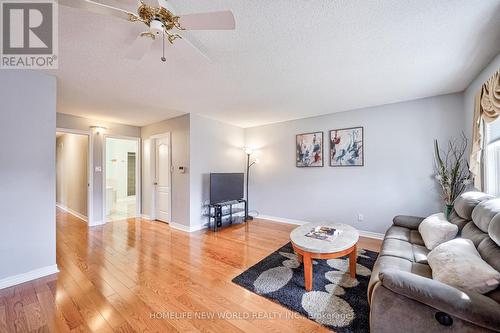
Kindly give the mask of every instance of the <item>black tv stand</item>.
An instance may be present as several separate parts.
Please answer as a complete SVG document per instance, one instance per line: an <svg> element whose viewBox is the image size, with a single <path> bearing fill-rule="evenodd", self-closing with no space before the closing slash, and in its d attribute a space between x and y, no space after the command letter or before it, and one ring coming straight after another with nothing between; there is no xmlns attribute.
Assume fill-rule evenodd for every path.
<svg viewBox="0 0 500 333"><path fill-rule="evenodd" d="M242 200L237 200L218 203L208 205L208 212L209 226L214 232L221 228L225 225L231 225L239 221L246 222L247 220L247 205L246 200L240 199Z"/></svg>

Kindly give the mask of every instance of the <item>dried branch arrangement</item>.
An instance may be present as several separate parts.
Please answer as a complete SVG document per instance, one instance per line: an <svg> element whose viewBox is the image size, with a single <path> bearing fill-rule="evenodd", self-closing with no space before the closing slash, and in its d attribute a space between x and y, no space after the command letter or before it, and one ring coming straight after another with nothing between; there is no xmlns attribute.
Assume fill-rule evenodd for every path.
<svg viewBox="0 0 500 333"><path fill-rule="evenodd" d="M457 197L465 190L468 185L472 183L471 176L468 163L465 157L468 141L463 133L461 139L452 139L448 142L447 149L444 151L439 148L438 140L434 140L436 174L435 178L439 183L442 189L442 196L446 205L452 205Z"/></svg>

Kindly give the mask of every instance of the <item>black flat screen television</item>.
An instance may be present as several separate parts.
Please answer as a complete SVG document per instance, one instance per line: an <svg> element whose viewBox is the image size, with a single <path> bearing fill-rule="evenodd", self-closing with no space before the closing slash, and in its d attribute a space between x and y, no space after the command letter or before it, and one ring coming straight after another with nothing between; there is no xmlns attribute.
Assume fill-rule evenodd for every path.
<svg viewBox="0 0 500 333"><path fill-rule="evenodd" d="M234 200L238 200L243 199L244 195L244 173L210 173L210 203L213 204L225 202Z"/></svg>

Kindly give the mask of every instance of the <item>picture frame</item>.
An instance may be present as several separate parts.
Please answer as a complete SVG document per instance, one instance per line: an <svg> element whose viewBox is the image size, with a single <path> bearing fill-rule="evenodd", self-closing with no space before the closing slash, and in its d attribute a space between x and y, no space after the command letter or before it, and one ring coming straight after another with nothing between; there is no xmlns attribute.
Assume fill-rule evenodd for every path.
<svg viewBox="0 0 500 333"><path fill-rule="evenodd" d="M332 167L361 167L365 165L364 156L364 127L358 126L354 127L335 129L329 131L330 152L329 157L329 165Z"/></svg>
<svg viewBox="0 0 500 333"><path fill-rule="evenodd" d="M324 134L322 130L317 132L302 133L296 135L296 167L302 168L303 167L324 167Z"/></svg>

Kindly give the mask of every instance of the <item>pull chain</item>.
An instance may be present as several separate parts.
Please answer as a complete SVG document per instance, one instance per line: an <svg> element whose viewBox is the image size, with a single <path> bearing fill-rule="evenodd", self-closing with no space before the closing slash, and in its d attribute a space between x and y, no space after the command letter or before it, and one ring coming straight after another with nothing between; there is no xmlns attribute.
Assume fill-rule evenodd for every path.
<svg viewBox="0 0 500 333"><path fill-rule="evenodd" d="M163 31L163 36L162 40L163 46L163 56L161 58L162 61L165 62L166 62L165 51L165 31Z"/></svg>

